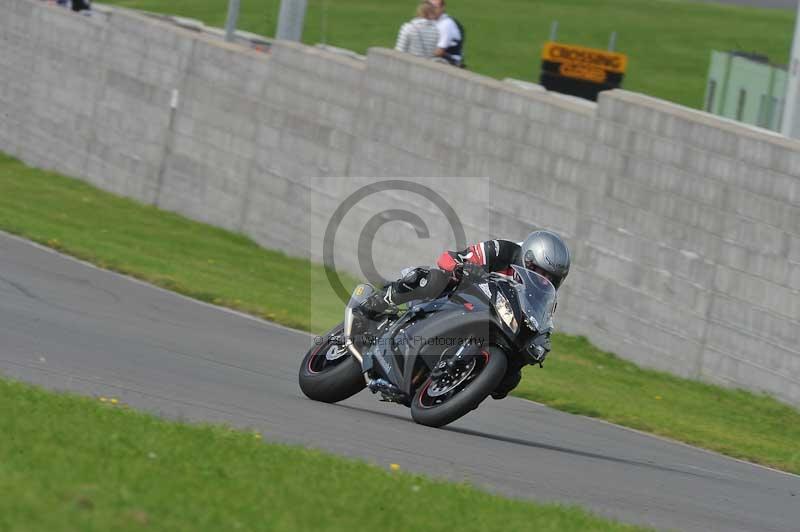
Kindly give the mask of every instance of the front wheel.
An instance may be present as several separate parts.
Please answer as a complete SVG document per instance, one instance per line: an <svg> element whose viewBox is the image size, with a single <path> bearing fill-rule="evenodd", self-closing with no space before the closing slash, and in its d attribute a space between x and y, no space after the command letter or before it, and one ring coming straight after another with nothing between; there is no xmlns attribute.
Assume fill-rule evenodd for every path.
<svg viewBox="0 0 800 532"><path fill-rule="evenodd" d="M364 389L366 385L360 364L347 349L330 341L331 336L341 336L343 332L343 326L339 325L322 337L322 342L312 347L304 357L299 373L299 384L301 389L306 396L313 400L329 403L339 402L352 396Z"/></svg>
<svg viewBox="0 0 800 532"><path fill-rule="evenodd" d="M477 353L453 368L448 368L447 372L437 372L436 367L428 380L417 390L411 404L411 413L414 421L423 425L438 427L451 423L477 407L498 385L503 378L507 368L507 358L505 353L497 347L481 347Z"/></svg>

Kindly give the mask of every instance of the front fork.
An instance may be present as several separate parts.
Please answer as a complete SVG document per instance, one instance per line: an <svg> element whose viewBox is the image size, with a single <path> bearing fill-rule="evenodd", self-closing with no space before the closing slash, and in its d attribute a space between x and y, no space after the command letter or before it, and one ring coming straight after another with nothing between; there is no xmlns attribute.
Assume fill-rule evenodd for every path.
<svg viewBox="0 0 800 532"><path fill-rule="evenodd" d="M375 293L375 288L368 284L360 284L355 288L347 305L345 311L343 336L344 346L356 359L363 368L364 364L363 354L361 354L353 341L352 335L353 325L355 320L354 309L359 307ZM370 379L365 371L364 375L365 381L369 386Z"/></svg>
<svg viewBox="0 0 800 532"><path fill-rule="evenodd" d="M371 368L367 366L372 364L365 364L364 356L359 350L354 341L352 332L356 317L354 311L375 293L374 288L366 283L356 287L345 310L343 337L344 347L354 356L361 366L366 385L374 393L381 392L383 400L405 404L407 401L405 395L396 386L382 378L373 379L369 375ZM377 328L382 329L383 324Z"/></svg>

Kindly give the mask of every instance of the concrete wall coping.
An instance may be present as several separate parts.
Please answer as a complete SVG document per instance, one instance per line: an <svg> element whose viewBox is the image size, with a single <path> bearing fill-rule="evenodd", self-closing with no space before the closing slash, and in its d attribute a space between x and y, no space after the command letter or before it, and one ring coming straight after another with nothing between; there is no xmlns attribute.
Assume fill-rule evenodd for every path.
<svg viewBox="0 0 800 532"><path fill-rule="evenodd" d="M147 13L131 9L114 7L110 9L106 6L104 23L113 23L114 19L127 18L142 24L158 26L165 31L174 32L182 36L233 52L239 53L263 60L269 59L270 55L254 49L249 46L235 42L228 42L211 32L207 26L203 32L195 28L177 23L173 17L164 17L151 15ZM63 7L53 6L60 11L65 11ZM98 17L89 17L88 20L96 20ZM66 15L73 16L72 12L67 11ZM241 31L236 33L239 37L243 36Z"/></svg>
<svg viewBox="0 0 800 532"><path fill-rule="evenodd" d="M303 44L292 41L282 40L273 40L272 45L273 49L278 48L283 48L288 49L309 55L317 56L321 59L328 60L352 68L362 70L366 70L366 64L363 60L359 60L337 52Z"/></svg>
<svg viewBox="0 0 800 532"><path fill-rule="evenodd" d="M775 132L698 110L642 94L636 93L621 89L601 92L599 99L600 106L611 100L616 100L655 110L672 116L676 116L691 122L726 131L757 140L771 143L790 150L800 151L800 140L792 139Z"/></svg>
<svg viewBox="0 0 800 532"><path fill-rule="evenodd" d="M592 117L594 117L596 106L591 102L576 102L573 98L560 95L556 96L548 91L542 92L520 87L520 86L463 69L455 68L449 65L389 49L374 47L368 50L368 58L385 57L403 61L428 69L444 73L452 77L460 78L467 82L477 83L498 91L515 94L531 100L556 106L562 109Z"/></svg>
<svg viewBox="0 0 800 532"><path fill-rule="evenodd" d="M193 39L228 51L240 53L263 60L269 60L269 55L252 49L250 47L234 42L230 42L217 38L210 34L189 32Z"/></svg>
<svg viewBox="0 0 800 532"><path fill-rule="evenodd" d="M109 12L108 21L120 18L126 18L134 20L143 24L159 26L166 31L171 31L177 33L182 36L193 38L201 35L196 31L177 25L161 18L149 15L147 13L125 8L115 8ZM59 7L57 9L65 9Z"/></svg>

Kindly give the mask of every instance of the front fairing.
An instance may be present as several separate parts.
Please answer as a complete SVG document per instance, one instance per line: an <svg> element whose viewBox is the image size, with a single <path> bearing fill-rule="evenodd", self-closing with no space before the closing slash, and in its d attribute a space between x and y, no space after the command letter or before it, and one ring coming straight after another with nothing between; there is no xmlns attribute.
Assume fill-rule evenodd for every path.
<svg viewBox="0 0 800 532"><path fill-rule="evenodd" d="M416 374L421 367L433 368L446 349L456 348L466 342L483 345L493 344L502 346L511 355L518 353L531 334L542 329L543 325L549 323L555 303L555 291L549 282L545 285L525 269L517 276L491 276L460 288L454 292L435 300L411 302L407 311L388 327L364 356L364 369L384 377L406 394L413 396ZM506 300L508 307L504 318L498 310L498 301ZM508 309L514 314L514 321L508 318Z"/></svg>
<svg viewBox="0 0 800 532"><path fill-rule="evenodd" d="M365 354L365 369L375 372L390 381L406 394L412 395L414 390L414 377L422 364L430 370L441 357L443 350L457 347L469 339L484 345L494 342L493 334L498 325L490 303L469 288L436 300L424 302L411 302L408 311L395 322Z"/></svg>
<svg viewBox="0 0 800 532"><path fill-rule="evenodd" d="M557 300L557 291L549 280L535 272L518 266L513 266L514 274L514 282L512 286L516 294L516 298L526 324L531 331L540 333L549 331L552 327L552 319Z"/></svg>

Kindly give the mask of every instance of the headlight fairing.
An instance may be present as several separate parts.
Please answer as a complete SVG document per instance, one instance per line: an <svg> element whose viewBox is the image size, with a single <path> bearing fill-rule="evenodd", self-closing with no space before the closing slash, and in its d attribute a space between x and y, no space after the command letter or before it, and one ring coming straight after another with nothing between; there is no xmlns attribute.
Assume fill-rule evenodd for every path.
<svg viewBox="0 0 800 532"><path fill-rule="evenodd" d="M515 334L518 332L519 326L511 306L507 298L499 290L496 295L495 304L496 311L502 320Z"/></svg>

